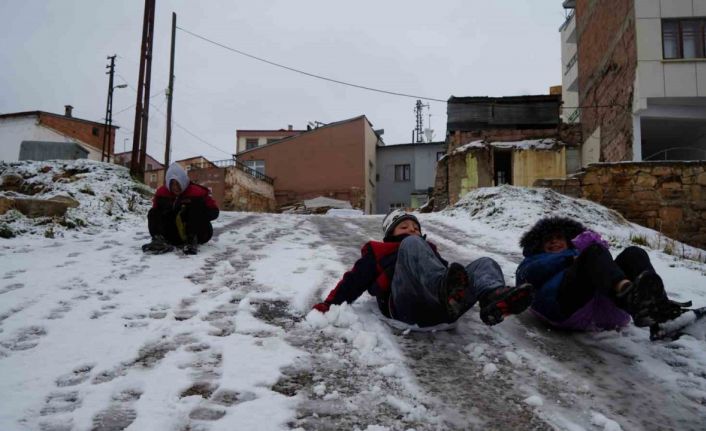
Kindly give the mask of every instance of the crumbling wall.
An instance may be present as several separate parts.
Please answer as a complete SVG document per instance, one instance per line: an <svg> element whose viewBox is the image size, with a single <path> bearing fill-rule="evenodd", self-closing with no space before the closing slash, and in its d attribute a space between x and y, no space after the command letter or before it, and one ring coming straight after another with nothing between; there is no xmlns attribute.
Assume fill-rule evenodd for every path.
<svg viewBox="0 0 706 431"><path fill-rule="evenodd" d="M273 185L261 180L257 179L249 174L234 166L224 168L224 197L221 209L235 211L266 212L274 212L276 209L276 204Z"/></svg>
<svg viewBox="0 0 706 431"><path fill-rule="evenodd" d="M686 162L631 162L589 165L584 171L567 180L542 180L535 182L535 186L548 187L562 193L591 200L618 211L628 220L656 230L685 243L702 248L706 248L706 162Z"/></svg>

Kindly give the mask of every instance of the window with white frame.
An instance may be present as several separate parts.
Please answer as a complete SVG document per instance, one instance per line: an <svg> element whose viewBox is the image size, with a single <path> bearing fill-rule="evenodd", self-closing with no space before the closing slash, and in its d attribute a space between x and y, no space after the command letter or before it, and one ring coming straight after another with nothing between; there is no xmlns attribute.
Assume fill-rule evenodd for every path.
<svg viewBox="0 0 706 431"><path fill-rule="evenodd" d="M397 209L404 209L406 208L406 204L404 203L390 203L389 208L390 211Z"/></svg>
<svg viewBox="0 0 706 431"><path fill-rule="evenodd" d="M706 58L706 18L685 18L683 19L666 19L662 20L663 59L679 59Z"/></svg>
<svg viewBox="0 0 706 431"><path fill-rule="evenodd" d="M264 175L265 173L265 161L263 160L247 160L243 163L250 168Z"/></svg>
<svg viewBox="0 0 706 431"><path fill-rule="evenodd" d="M394 180L397 182L411 181L411 168L410 164L402 164L400 165L395 165L394 172Z"/></svg>

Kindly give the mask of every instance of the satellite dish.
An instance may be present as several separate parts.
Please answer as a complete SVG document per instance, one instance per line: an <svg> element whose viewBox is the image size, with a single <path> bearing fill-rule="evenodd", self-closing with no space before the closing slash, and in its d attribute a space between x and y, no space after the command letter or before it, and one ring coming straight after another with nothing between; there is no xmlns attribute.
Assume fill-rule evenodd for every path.
<svg viewBox="0 0 706 431"><path fill-rule="evenodd" d="M424 134L426 138L427 142L432 142L432 141L434 134L434 130L429 128L425 128L424 130Z"/></svg>

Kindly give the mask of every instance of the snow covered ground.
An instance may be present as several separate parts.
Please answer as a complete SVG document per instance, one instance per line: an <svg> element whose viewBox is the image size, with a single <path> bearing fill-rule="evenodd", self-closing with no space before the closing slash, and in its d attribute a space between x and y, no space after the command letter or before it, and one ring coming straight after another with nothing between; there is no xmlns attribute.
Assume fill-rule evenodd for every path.
<svg viewBox="0 0 706 431"><path fill-rule="evenodd" d="M0 430L182 430L285 429L434 430L438 429L703 430L706 422L706 328L699 326L677 341L652 343L647 330L631 327L619 332L572 334L549 330L528 313L493 327L483 326L474 307L451 331L417 332L390 325L378 315L374 299L366 295L354 304L335 307L326 315L310 311L354 262L364 241L380 237L381 216L350 217L225 213L216 221L214 239L192 257L177 252L158 256L142 255L139 246L148 240L143 207L116 220L100 211L93 227L58 231L53 239L34 231L0 242ZM636 225L595 204L569 199L548 191L505 187L477 190L452 210L421 216L423 230L447 259L462 262L489 255L500 263L510 284L521 255L517 244L520 233L544 214L561 213L577 217L609 238L615 253L639 236L656 247L648 250L672 297L706 306L706 265L680 256L698 257L700 250L684 247ZM667 244L678 257L661 251Z"/></svg>

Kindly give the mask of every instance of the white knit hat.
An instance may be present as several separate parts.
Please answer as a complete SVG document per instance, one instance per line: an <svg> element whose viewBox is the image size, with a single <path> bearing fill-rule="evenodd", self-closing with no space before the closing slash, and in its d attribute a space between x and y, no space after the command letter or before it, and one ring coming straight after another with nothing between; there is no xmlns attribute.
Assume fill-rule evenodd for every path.
<svg viewBox="0 0 706 431"><path fill-rule="evenodd" d="M421 233L421 225L418 219L412 214L400 209L396 209L387 214L383 220L382 225L383 232L385 237L391 236L396 226L405 220L411 220L415 222L419 228Z"/></svg>

